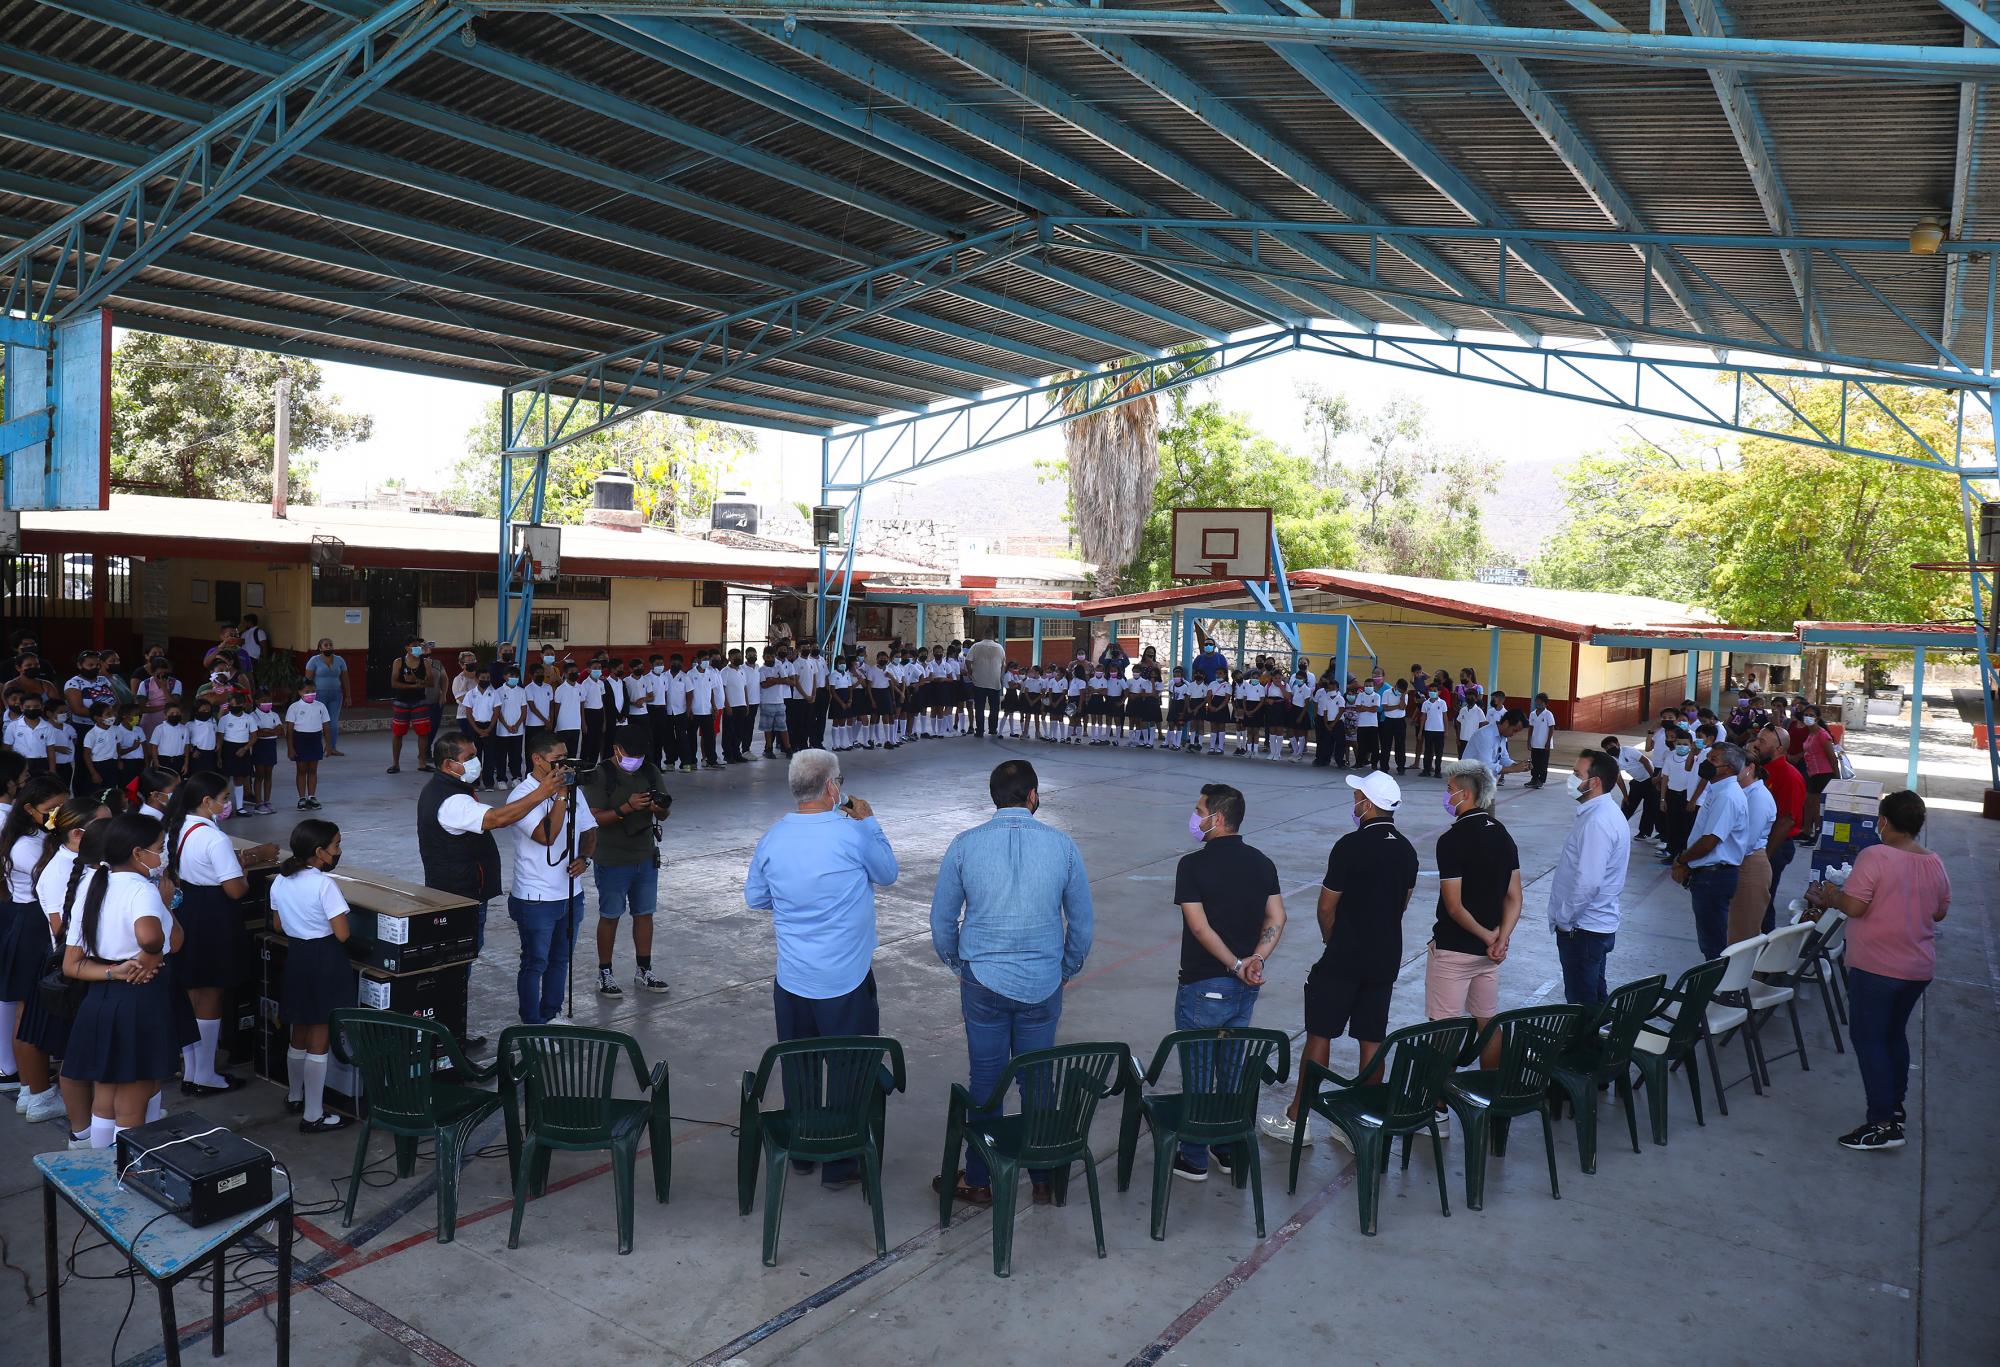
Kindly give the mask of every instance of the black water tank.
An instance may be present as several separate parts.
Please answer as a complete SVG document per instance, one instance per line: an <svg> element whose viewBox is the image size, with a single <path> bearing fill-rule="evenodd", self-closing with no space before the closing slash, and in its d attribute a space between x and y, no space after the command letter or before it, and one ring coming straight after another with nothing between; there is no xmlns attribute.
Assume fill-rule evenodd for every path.
<svg viewBox="0 0 2000 1367"><path fill-rule="evenodd" d="M628 512L635 508L635 483L629 472L617 469L608 469L601 472L595 481L593 493L593 506L598 509Z"/></svg>
<svg viewBox="0 0 2000 1367"><path fill-rule="evenodd" d="M742 491L725 491L712 506L711 529L728 530L754 535L759 531L759 505Z"/></svg>

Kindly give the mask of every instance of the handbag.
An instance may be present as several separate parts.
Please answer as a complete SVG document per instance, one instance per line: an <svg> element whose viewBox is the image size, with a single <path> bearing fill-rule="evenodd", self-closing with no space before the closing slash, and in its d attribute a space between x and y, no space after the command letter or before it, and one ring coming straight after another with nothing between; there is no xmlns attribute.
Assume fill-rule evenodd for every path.
<svg viewBox="0 0 2000 1367"><path fill-rule="evenodd" d="M1835 754L1838 778L1842 780L1852 780L1855 776L1855 770L1848 756L1843 747L1835 747Z"/></svg>
<svg viewBox="0 0 2000 1367"><path fill-rule="evenodd" d="M38 998L43 1009L52 1016L66 1021L73 1020L79 1009L88 986L85 982L67 977L62 971L63 955L60 950L48 955L37 986Z"/></svg>

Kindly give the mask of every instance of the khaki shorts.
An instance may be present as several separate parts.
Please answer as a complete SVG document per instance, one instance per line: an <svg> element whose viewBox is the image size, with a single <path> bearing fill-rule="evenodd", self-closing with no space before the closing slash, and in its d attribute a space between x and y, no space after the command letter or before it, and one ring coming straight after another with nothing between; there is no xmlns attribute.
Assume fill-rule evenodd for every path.
<svg viewBox="0 0 2000 1367"><path fill-rule="evenodd" d="M1433 1021L1469 1015L1481 1019L1489 1019L1498 1012L1498 973L1500 965L1484 955L1441 950L1432 942L1428 948L1425 983L1426 1016Z"/></svg>

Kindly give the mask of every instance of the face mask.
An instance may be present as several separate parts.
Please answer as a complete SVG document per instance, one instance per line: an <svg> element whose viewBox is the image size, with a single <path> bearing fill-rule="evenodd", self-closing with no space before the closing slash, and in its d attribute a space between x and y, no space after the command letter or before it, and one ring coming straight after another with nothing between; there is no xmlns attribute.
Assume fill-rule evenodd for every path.
<svg viewBox="0 0 2000 1367"><path fill-rule="evenodd" d="M589 674L592 679L601 679L603 675L603 669L594 667L589 670Z"/></svg>
<svg viewBox="0 0 2000 1367"><path fill-rule="evenodd" d="M320 866L323 872L330 872L337 867L340 857L336 855L329 858L326 863Z"/></svg>
<svg viewBox="0 0 2000 1367"><path fill-rule="evenodd" d="M1572 799L1582 799L1583 781L1572 771L1566 777L1565 790Z"/></svg>
<svg viewBox="0 0 2000 1367"><path fill-rule="evenodd" d="M408 653L411 658L420 658L424 653L424 648L420 646L413 646L409 648Z"/></svg>
<svg viewBox="0 0 2000 1367"><path fill-rule="evenodd" d="M634 773L644 764L644 758L639 756L628 756L619 758L617 762L620 769L627 773Z"/></svg>
<svg viewBox="0 0 2000 1367"><path fill-rule="evenodd" d="M1688 743L1676 743L1673 749L1673 753L1677 756L1685 756L1690 753L1691 747Z"/></svg>
<svg viewBox="0 0 2000 1367"><path fill-rule="evenodd" d="M260 702L257 709L261 712L271 712L273 709L273 704L269 702Z"/></svg>
<svg viewBox="0 0 2000 1367"><path fill-rule="evenodd" d="M196 716L197 720L208 720L212 718L212 709L204 708L197 711Z"/></svg>
<svg viewBox="0 0 2000 1367"><path fill-rule="evenodd" d="M178 713L169 713L166 718L169 724L177 725L181 723L183 717ZM40 714L29 714L29 719L33 720L39 717Z"/></svg>
<svg viewBox="0 0 2000 1367"><path fill-rule="evenodd" d="M1715 765L1712 761L1704 760L1697 767L1698 778L1712 783L1719 776Z"/></svg>
<svg viewBox="0 0 2000 1367"><path fill-rule="evenodd" d="M1443 796L1443 807L1446 814L1455 819L1458 814L1454 798L1448 789Z"/></svg>
<svg viewBox="0 0 2000 1367"><path fill-rule="evenodd" d="M1205 839L1206 832L1203 817L1199 812L1191 812L1189 817L1188 826L1190 837L1197 843L1202 843Z"/></svg>
<svg viewBox="0 0 2000 1367"><path fill-rule="evenodd" d="M1360 808L1356 807L1351 810L1351 821L1353 826L1357 828L1363 823L1363 816Z"/></svg>
<svg viewBox="0 0 2000 1367"><path fill-rule="evenodd" d="M481 764L478 757L474 756L463 761L460 780L467 785L476 784L480 776L481 770Z"/></svg>
<svg viewBox="0 0 2000 1367"><path fill-rule="evenodd" d="M1431 700L1436 700L1439 696L1436 690L1430 690L1427 697Z"/></svg>
<svg viewBox="0 0 2000 1367"><path fill-rule="evenodd" d="M218 821L227 819L234 814L233 801L225 799L213 819Z"/></svg>
<svg viewBox="0 0 2000 1367"><path fill-rule="evenodd" d="M316 701L316 692L312 690L301 691L299 695L300 701L309 704Z"/></svg>
<svg viewBox="0 0 2000 1367"><path fill-rule="evenodd" d="M164 874L164 863L159 863L148 869L141 865L141 870L148 882L155 884L160 882ZM149 850L144 853L155 859L161 858L159 854Z"/></svg>
<svg viewBox="0 0 2000 1367"><path fill-rule="evenodd" d="M515 676L509 676L505 681L507 686L511 687L518 686L520 680Z"/></svg>
<svg viewBox="0 0 2000 1367"><path fill-rule="evenodd" d="M551 654L544 654L541 658L543 665L548 666L553 666L556 662L556 657Z"/></svg>
<svg viewBox="0 0 2000 1367"><path fill-rule="evenodd" d="M30 722L37 722L42 718L43 713L39 711L23 713L24 719ZM170 721L179 719L170 717Z"/></svg>
<svg viewBox="0 0 2000 1367"><path fill-rule="evenodd" d="M665 673L665 665L653 665L651 671L653 675L658 676Z"/></svg>

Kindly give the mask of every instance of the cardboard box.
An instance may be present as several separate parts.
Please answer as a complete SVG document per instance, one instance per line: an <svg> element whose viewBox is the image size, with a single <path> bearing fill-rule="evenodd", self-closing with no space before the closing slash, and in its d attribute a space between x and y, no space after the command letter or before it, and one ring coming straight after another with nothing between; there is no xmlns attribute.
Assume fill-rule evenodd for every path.
<svg viewBox="0 0 2000 1367"><path fill-rule="evenodd" d="M1835 779L1827 785L1821 796L1821 806L1824 811L1837 811L1872 817L1876 815L1883 792L1881 781L1866 779Z"/></svg>

